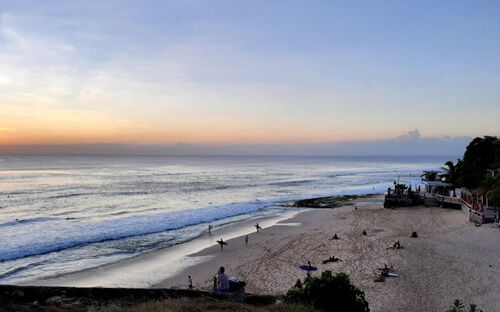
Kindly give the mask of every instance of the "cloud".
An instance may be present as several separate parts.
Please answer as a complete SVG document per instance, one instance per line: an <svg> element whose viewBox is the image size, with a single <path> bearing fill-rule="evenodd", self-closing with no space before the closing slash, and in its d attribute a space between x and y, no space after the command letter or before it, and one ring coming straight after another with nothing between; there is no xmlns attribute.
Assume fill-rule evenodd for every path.
<svg viewBox="0 0 500 312"><path fill-rule="evenodd" d="M386 156L399 155L404 156L441 155L453 157L458 157L462 155L467 144L471 141L471 137L422 137L417 129L395 138L369 141L350 141L309 144L253 144L249 145L239 144L226 145L222 144L189 144L181 143L170 145L97 144L47 145L0 146L0 154L24 153L29 154L108 154L112 155L125 154L168 155L313 155L324 156L328 155L347 156Z"/></svg>
<svg viewBox="0 0 500 312"><path fill-rule="evenodd" d="M99 4L76 0L69 3L62 1L48 3L35 1L29 5L12 2L0 8L0 124L15 128L19 138L35 132L44 134L46 139L38 141L16 139L2 140L16 145L25 142L85 142L172 143L180 140L188 142L319 142L392 136L391 142L351 141L317 145L194 145L186 152L201 153L301 153L314 152L326 154L380 152L377 146L398 146L393 153L419 145L418 151L432 153L434 148L422 146L429 140L416 129L397 137L404 130L418 127L434 134L473 135L499 131L498 114L498 78L491 65L486 67L492 74L457 89L444 77L459 73L468 78L478 74L462 66L450 66L451 72L440 72L442 62L431 48L432 63L410 54L421 49L392 50L369 33L355 31L364 21L358 14L346 19L342 10L321 10L317 7L298 5L283 10L282 5L263 2L254 6L227 2L217 4L155 1L146 6L133 2L105 2ZM86 119L83 127L68 122L65 128L57 126L64 120L84 119L89 112L100 118ZM152 130L125 134L123 128L133 129L137 123L148 125ZM98 137L90 136L85 130L102 126L112 124ZM177 146L162 145L164 152L185 152ZM446 147L454 138L438 138ZM363 45L377 42L382 50ZM498 49L482 49L494 55ZM68 136L76 131L83 136Z"/></svg>
<svg viewBox="0 0 500 312"><path fill-rule="evenodd" d="M72 94L78 85L77 69L74 65L79 58L75 47L65 40L55 35L49 35L41 31L35 31L37 25L31 21L19 16L7 13L3 13L0 17L0 39L2 43L0 50L0 65L2 72L0 76L0 86L7 87L2 91L11 95L24 94L34 94L54 97L54 98L67 96ZM25 29L30 25L32 29Z"/></svg>
<svg viewBox="0 0 500 312"><path fill-rule="evenodd" d="M421 138L420 130L416 129L412 131L408 131L407 134L404 134L398 137L397 139L404 140L417 140Z"/></svg>

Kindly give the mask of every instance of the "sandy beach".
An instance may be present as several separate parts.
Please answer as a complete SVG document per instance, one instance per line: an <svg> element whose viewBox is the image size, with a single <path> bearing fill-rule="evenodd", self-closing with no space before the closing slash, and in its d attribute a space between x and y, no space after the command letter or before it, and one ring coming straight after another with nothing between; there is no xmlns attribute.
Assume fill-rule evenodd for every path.
<svg viewBox="0 0 500 312"><path fill-rule="evenodd" d="M195 289L210 290L213 277L220 266L225 266L227 273L247 282L246 291L251 293L280 295L290 289L298 278L304 279L307 274L298 267L308 261L319 268L316 275L325 270L348 273L355 285L364 291L372 311L443 311L456 299L477 304L486 311L496 311L500 302L500 252L498 243L500 236L500 228L488 224L478 227L468 222L466 214L459 210L419 207L392 209L383 209L383 196L357 199L354 204L333 209L312 209L293 215L258 220L264 229L257 233L253 227L254 220L232 225L190 242L124 261L94 269L28 284L82 286L118 286L127 279L132 280L141 276L142 286L153 288L186 288L187 276L192 275ZM399 277L389 278L383 283L374 283L376 269L385 265L393 266ZM222 251L215 241L221 237L229 243ZM388 249L397 239L405 248L400 250ZM340 257L340 262L321 264L331 256ZM249 232L249 244L245 245L244 236ZM418 232L418 238L409 238L413 231ZM340 240L330 240L334 233L339 236ZM367 236L361 235L363 230L367 231Z"/></svg>
<svg viewBox="0 0 500 312"><path fill-rule="evenodd" d="M486 311L497 311L500 303L500 252L498 245L500 230L492 225L477 227L469 223L465 214L459 210L420 207L389 209L382 208L383 198L379 197L358 200L356 211L352 205L334 209L313 209L249 236L249 245L245 246L243 237L233 238L222 252L217 245L197 253L192 256L211 256L210 260L196 265L154 286L157 287L185 287L187 274L192 275L197 289L210 289L212 278L220 265L224 265L230 275L246 281L248 292L267 294L281 294L294 285L297 278L304 278L306 274L297 267L310 261L321 271L347 272L355 285L364 291L372 311L443 311L456 299L477 304ZM385 283L374 283L376 268L391 264L400 277L387 279ZM322 264L322 261L334 255L340 258L341 262ZM401 250L386 249L397 240L405 247ZM419 238L409 238L413 231L418 233ZM330 240L335 232L341 240ZM360 235L364 229L368 232L367 236Z"/></svg>

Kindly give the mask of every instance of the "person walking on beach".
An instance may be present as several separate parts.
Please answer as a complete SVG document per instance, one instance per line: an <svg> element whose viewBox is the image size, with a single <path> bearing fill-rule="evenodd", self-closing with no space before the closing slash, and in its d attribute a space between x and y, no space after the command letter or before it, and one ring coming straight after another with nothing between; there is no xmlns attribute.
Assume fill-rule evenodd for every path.
<svg viewBox="0 0 500 312"><path fill-rule="evenodd" d="M213 227L212 225L208 225L208 234L211 235L211 231Z"/></svg>
<svg viewBox="0 0 500 312"><path fill-rule="evenodd" d="M188 289L191 290L193 289L193 286L191 277L189 274L188 279Z"/></svg>
<svg viewBox="0 0 500 312"><path fill-rule="evenodd" d="M218 272L218 279L217 290L223 292L228 292L229 290L229 279L227 275L226 273L225 275L225 268L222 266L221 266Z"/></svg>
<svg viewBox="0 0 500 312"><path fill-rule="evenodd" d="M257 234L261 228L262 230L262 227L260 227L259 223L258 225L258 221L255 226L257 231Z"/></svg>
<svg viewBox="0 0 500 312"><path fill-rule="evenodd" d="M245 237L245 245L248 245L248 241L249 237L247 234Z"/></svg>

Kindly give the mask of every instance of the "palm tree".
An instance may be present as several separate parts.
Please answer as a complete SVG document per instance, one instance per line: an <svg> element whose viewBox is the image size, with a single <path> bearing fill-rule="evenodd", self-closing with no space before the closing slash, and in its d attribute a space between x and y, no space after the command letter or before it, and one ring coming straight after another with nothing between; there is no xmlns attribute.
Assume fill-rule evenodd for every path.
<svg viewBox="0 0 500 312"><path fill-rule="evenodd" d="M445 173L442 175L446 182L454 184L456 184L456 168L455 164L451 161L447 161L444 165L448 166L446 167L441 167L441 168Z"/></svg>

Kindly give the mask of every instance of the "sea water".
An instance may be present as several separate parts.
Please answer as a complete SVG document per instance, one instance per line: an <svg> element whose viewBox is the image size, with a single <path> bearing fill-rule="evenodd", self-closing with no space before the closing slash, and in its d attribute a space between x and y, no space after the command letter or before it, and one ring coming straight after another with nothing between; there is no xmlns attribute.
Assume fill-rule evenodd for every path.
<svg viewBox="0 0 500 312"><path fill-rule="evenodd" d="M425 169L437 169L450 157L375 157L227 156L38 156L0 155L0 283L16 283L68 273L117 261L150 251L186 241L203 234L209 224L220 226L256 217L283 213L292 209L277 204L284 201L317 196L351 194L382 193L397 180L404 183L419 184L421 171Z"/></svg>

